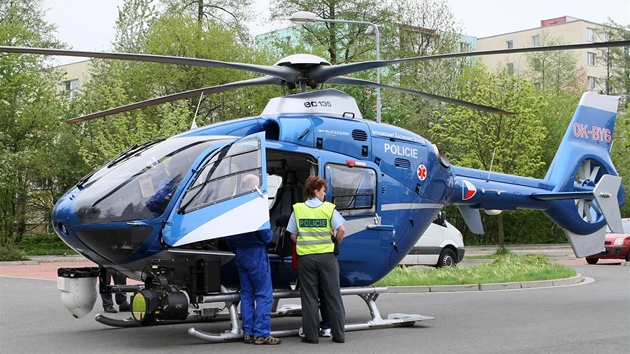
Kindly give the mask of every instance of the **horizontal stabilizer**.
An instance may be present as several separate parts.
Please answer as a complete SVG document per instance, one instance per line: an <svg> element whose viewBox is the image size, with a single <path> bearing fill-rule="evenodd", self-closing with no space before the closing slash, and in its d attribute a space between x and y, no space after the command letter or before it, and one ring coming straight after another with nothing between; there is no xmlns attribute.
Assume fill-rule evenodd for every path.
<svg viewBox="0 0 630 354"><path fill-rule="evenodd" d="M558 200L582 199L590 199L594 198L593 192L556 192L554 193L535 193L530 196L533 198L539 200L549 201Z"/></svg>
<svg viewBox="0 0 630 354"><path fill-rule="evenodd" d="M604 175L597 184L592 192L565 192L543 193L535 193L530 196L534 199L548 201L572 199L595 199L610 229L616 233L623 233L623 227L621 221L619 205L617 199L621 184L621 177L612 175Z"/></svg>

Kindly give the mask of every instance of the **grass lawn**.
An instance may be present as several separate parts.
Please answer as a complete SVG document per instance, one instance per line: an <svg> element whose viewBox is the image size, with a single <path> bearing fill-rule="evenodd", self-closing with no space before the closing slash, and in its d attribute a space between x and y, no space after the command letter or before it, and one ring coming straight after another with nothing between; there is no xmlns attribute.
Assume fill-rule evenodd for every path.
<svg viewBox="0 0 630 354"><path fill-rule="evenodd" d="M463 266L436 268L418 268L398 267L384 278L377 282L375 286L417 286L440 285L479 284L515 282L544 280L568 278L576 275L576 270L563 265L550 263L547 255L525 255L507 254L494 256L492 262L478 264L478 265L462 267Z"/></svg>

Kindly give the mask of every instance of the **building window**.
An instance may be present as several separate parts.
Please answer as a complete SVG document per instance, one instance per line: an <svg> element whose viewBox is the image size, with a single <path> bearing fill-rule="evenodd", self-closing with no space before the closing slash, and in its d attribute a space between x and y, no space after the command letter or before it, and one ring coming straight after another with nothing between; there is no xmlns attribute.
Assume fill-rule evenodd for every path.
<svg viewBox="0 0 630 354"><path fill-rule="evenodd" d="M77 93L78 93L79 81L78 79L74 79L74 80L63 81L62 87L63 91L67 92L69 96L70 99L74 99Z"/></svg>
<svg viewBox="0 0 630 354"><path fill-rule="evenodd" d="M538 35L536 35L532 37L533 45L534 47L538 47L541 46L540 41L540 36Z"/></svg>
<svg viewBox="0 0 630 354"><path fill-rule="evenodd" d="M466 42L459 42L460 52L469 52L471 51L471 47L470 43Z"/></svg>
<svg viewBox="0 0 630 354"><path fill-rule="evenodd" d="M587 65L591 66L595 66L595 53L589 52L587 54Z"/></svg>
<svg viewBox="0 0 630 354"><path fill-rule="evenodd" d="M588 88L588 90L593 91L596 89L596 78L594 77L589 76L587 80Z"/></svg>
<svg viewBox="0 0 630 354"><path fill-rule="evenodd" d="M513 75L514 73L514 64L512 63L508 63L507 66L507 71L509 75Z"/></svg>
<svg viewBox="0 0 630 354"><path fill-rule="evenodd" d="M508 40L507 42L506 40L507 47L508 49L512 49L514 48L513 46L513 42L512 40Z"/></svg>
<svg viewBox="0 0 630 354"><path fill-rule="evenodd" d="M592 28L587 28L587 36L586 40L589 42L594 42L595 38L595 30Z"/></svg>

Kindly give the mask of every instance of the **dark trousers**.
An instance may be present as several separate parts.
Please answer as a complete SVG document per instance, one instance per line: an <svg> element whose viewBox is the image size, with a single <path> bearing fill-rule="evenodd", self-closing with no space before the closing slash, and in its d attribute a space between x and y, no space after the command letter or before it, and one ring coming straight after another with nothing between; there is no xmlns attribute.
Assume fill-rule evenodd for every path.
<svg viewBox="0 0 630 354"><path fill-rule="evenodd" d="M319 302L318 298L320 286L328 308L328 314L333 338L339 340L345 340L345 311L340 290L339 273L339 268L337 259L333 253L325 253L302 256L299 257L298 266L300 281L300 288L302 311L302 325L306 339L313 341L319 341Z"/></svg>
<svg viewBox="0 0 630 354"><path fill-rule="evenodd" d="M106 276L103 280L103 284L110 285L112 278L115 285L126 285L126 277L122 274L118 272L108 270ZM101 294L103 306L105 308L113 305L112 295L108 293L109 294ZM127 301L127 297L126 293L116 293L115 296L116 304L120 305L125 303Z"/></svg>

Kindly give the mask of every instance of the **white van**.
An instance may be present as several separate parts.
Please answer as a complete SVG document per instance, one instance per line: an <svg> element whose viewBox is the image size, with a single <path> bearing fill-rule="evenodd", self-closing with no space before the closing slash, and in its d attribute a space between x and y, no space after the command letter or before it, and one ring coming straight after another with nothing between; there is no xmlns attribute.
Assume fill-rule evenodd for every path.
<svg viewBox="0 0 630 354"><path fill-rule="evenodd" d="M439 267L454 266L463 259L465 251L462 233L451 224L445 220L445 213L440 211L436 219L427 229L407 255L399 264L407 266L420 265Z"/></svg>

